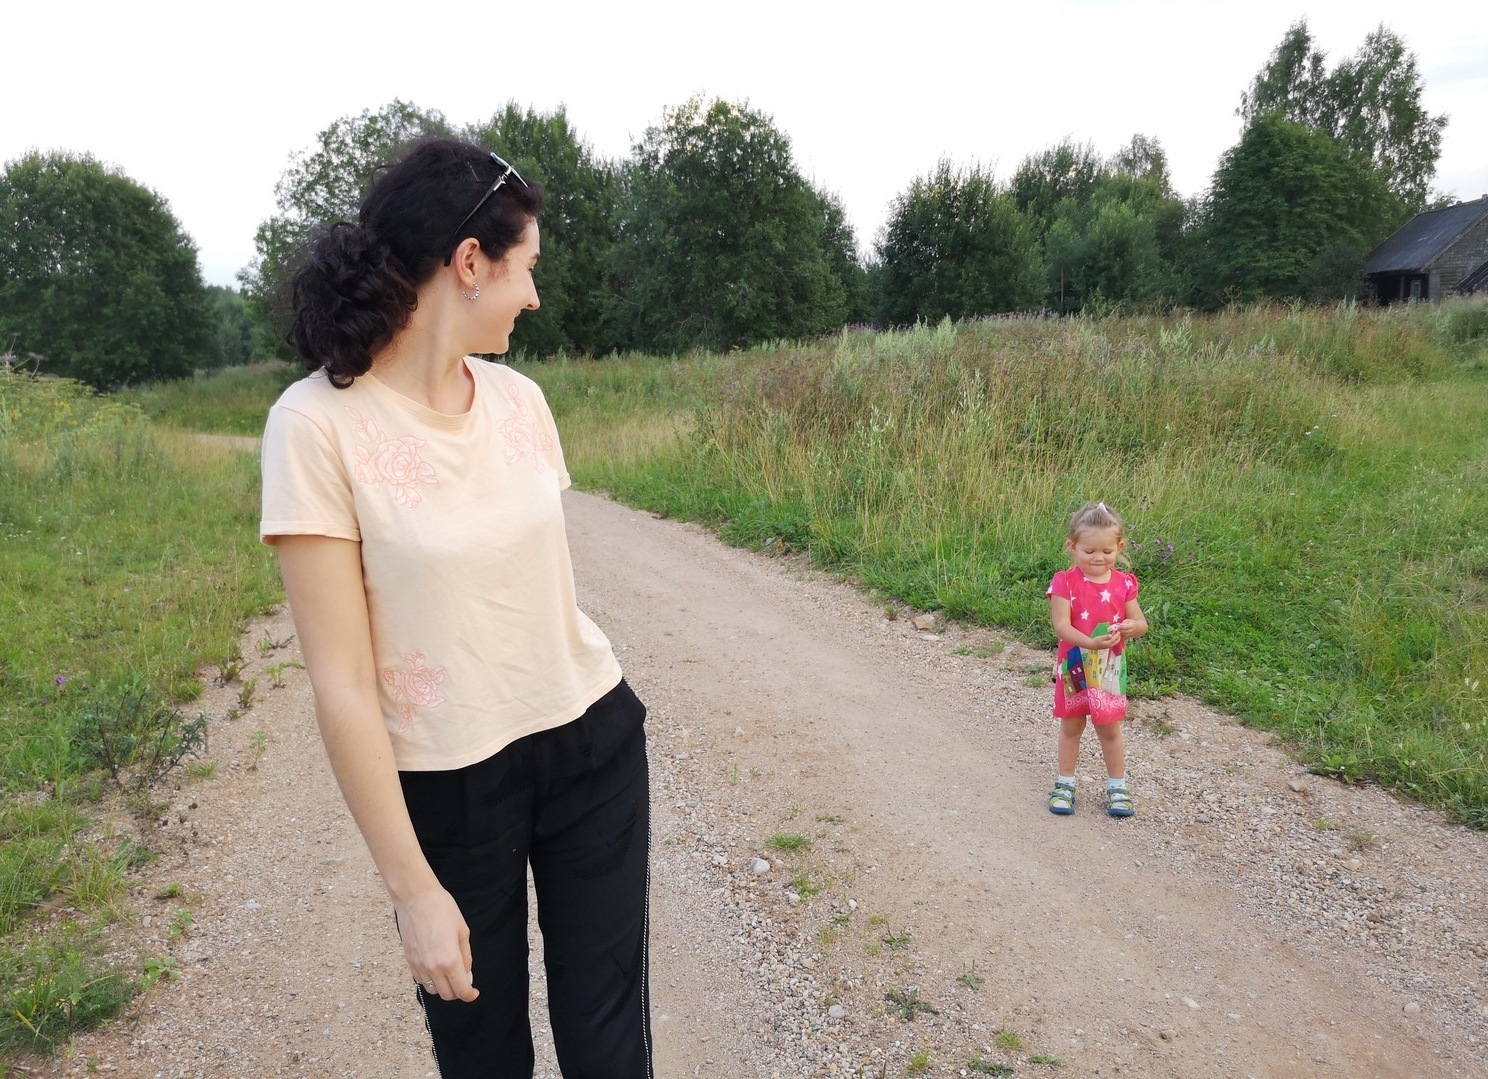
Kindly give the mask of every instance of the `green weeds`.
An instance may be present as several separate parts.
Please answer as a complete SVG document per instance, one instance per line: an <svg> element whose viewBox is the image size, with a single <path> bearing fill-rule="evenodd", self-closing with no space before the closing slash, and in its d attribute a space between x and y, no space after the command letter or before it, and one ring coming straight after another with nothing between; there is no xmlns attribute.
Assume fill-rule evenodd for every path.
<svg viewBox="0 0 1488 1079"><path fill-rule="evenodd" d="M147 992L157 982L163 978L169 981L174 981L180 976L176 968L177 962L174 957L167 956L162 958L148 958L142 963L141 988Z"/></svg>
<svg viewBox="0 0 1488 1079"><path fill-rule="evenodd" d="M799 895L803 900L820 894L822 890L820 886L813 883L805 871L798 871L791 876L788 886Z"/></svg>
<svg viewBox="0 0 1488 1079"><path fill-rule="evenodd" d="M280 663L269 666L266 672L270 678L272 688L277 689L285 688L285 671L293 669L303 669L303 664L296 661L285 661Z"/></svg>
<svg viewBox="0 0 1488 1079"><path fill-rule="evenodd" d="M94 848L87 848L76 857L68 861L65 874L58 884L59 893L66 898L70 906L90 911L95 922L102 924L114 921L123 914L127 888L125 877L130 861L130 850L126 847L123 851L108 857Z"/></svg>
<svg viewBox="0 0 1488 1079"><path fill-rule="evenodd" d="M218 672L216 679L217 684L224 686L236 681L247 665L242 654L240 643L234 640L231 648L227 654L217 662Z"/></svg>
<svg viewBox="0 0 1488 1079"><path fill-rule="evenodd" d="M263 755L267 749L269 742L266 732L262 729L258 729L251 736L248 743L248 750L249 758L247 766L248 771L256 771Z"/></svg>
<svg viewBox="0 0 1488 1079"><path fill-rule="evenodd" d="M216 778L218 768L216 760L205 760L201 761L194 761L186 765L184 772L187 779L198 782L210 780Z"/></svg>
<svg viewBox="0 0 1488 1079"><path fill-rule="evenodd" d="M282 640L277 639L267 633L258 641L257 646L260 656L267 657L275 651L285 648L294 641L295 637L293 634Z"/></svg>
<svg viewBox="0 0 1488 1079"><path fill-rule="evenodd" d="M807 851L810 846L810 838L800 833L781 833L771 836L765 843L766 848L770 850L785 853L801 853Z"/></svg>
<svg viewBox="0 0 1488 1079"><path fill-rule="evenodd" d="M194 925L194 918L189 909L182 907L176 910L166 931L167 939L176 940L187 935Z"/></svg>
<svg viewBox="0 0 1488 1079"><path fill-rule="evenodd" d="M1005 651L1005 646L1000 644L972 647L974 646L958 646L952 650L953 654L975 658L989 658Z"/></svg>
<svg viewBox="0 0 1488 1079"><path fill-rule="evenodd" d="M968 1071L978 1074L1000 1077L1008 1077L1016 1074L1011 1066L1000 1062L985 1060L979 1055L965 1065Z"/></svg>
<svg viewBox="0 0 1488 1079"><path fill-rule="evenodd" d="M97 963L76 950L55 952L41 949L30 949L0 967L11 990L6 999L6 1008L0 1012L0 1051L50 1051L64 1043L72 1031L93 1026L115 1016L138 988L117 969L99 969Z"/></svg>
<svg viewBox="0 0 1488 1079"><path fill-rule="evenodd" d="M917 1014L939 1014L938 1009L929 1002L921 998L917 986L904 989L894 988L885 993L885 999L891 1004L893 1012L906 1021L913 1021Z"/></svg>
<svg viewBox="0 0 1488 1079"><path fill-rule="evenodd" d="M139 796L182 764L187 757L195 756L206 747L208 721L204 714L188 721L155 691L135 678L115 686L102 688L82 699L72 724L72 738L84 768L101 767L119 789Z"/></svg>

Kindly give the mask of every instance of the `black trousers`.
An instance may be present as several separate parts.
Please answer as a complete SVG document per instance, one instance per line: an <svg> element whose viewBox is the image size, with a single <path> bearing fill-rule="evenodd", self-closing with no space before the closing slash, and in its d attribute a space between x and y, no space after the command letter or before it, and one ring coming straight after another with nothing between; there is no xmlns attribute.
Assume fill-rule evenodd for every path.
<svg viewBox="0 0 1488 1079"><path fill-rule="evenodd" d="M642 704L624 680L575 721L519 740L485 761L455 771L399 773L418 841L442 885L453 895L470 929L476 1002L446 1001L415 987L425 1013L439 1073L445 1079L530 1079L535 1068L529 1008L527 866L531 864L548 981L550 1018L559 1064L565 1079L650 1079L652 1075L647 958L649 803Z"/></svg>

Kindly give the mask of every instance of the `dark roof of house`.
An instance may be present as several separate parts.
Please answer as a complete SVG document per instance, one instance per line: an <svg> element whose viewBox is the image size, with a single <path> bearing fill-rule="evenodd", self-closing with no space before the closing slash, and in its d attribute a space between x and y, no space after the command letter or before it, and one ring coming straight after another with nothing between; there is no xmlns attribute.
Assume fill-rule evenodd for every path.
<svg viewBox="0 0 1488 1079"><path fill-rule="evenodd" d="M1370 255L1366 267L1366 274L1421 272L1456 240L1488 213L1488 195L1480 199L1446 208L1418 214L1378 246Z"/></svg>
<svg viewBox="0 0 1488 1079"><path fill-rule="evenodd" d="M1487 260L1458 284L1457 291L1462 294L1470 294L1480 291L1488 291L1488 261Z"/></svg>

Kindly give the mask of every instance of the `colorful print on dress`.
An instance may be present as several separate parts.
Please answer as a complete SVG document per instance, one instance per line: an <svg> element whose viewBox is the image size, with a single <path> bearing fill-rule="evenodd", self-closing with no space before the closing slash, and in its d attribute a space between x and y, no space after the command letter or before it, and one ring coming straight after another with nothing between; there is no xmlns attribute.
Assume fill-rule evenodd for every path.
<svg viewBox="0 0 1488 1079"><path fill-rule="evenodd" d="M1070 715L1088 714L1093 722L1100 724L1120 721L1126 714L1124 654L1113 654L1111 650L1085 649L1070 647L1060 670L1066 713ZM1099 623L1089 635L1101 638L1111 632L1109 623Z"/></svg>
<svg viewBox="0 0 1488 1079"><path fill-rule="evenodd" d="M387 667L380 670L381 678L389 686L389 695L400 705L402 719L397 733L407 733L411 728L413 719L419 711L436 708L448 700L436 689L445 679L445 667L427 667L425 654L415 651L404 655L405 667Z"/></svg>
<svg viewBox="0 0 1488 1079"><path fill-rule="evenodd" d="M362 417L354 408L346 407L345 411L352 418L360 438L369 445L356 445L355 475L358 483L369 486L385 483L391 485L395 504L411 509L418 508L424 501L419 485L436 485L438 480L433 466L422 459L418 451L426 441L411 435L394 437L384 433L373 420Z"/></svg>
<svg viewBox="0 0 1488 1079"><path fill-rule="evenodd" d="M512 385L506 388L507 397L515 415L499 422L498 428L506 442L506 457L509 463L516 464L524 459L531 459L539 476L547 470L542 454L549 452L553 446L553 439L547 431L540 429L538 420L531 407L523 397L518 386Z"/></svg>

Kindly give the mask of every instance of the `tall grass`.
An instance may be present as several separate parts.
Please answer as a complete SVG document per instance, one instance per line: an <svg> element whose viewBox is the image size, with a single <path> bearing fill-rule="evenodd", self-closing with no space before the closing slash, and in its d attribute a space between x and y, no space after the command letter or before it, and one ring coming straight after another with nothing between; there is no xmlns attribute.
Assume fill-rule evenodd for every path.
<svg viewBox="0 0 1488 1079"><path fill-rule="evenodd" d="M282 390L305 373L296 365L275 361L199 374L197 378L149 385L121 393L120 399L135 405L149 418L159 425L189 431L255 436L262 433L268 407Z"/></svg>
<svg viewBox="0 0 1488 1079"><path fill-rule="evenodd" d="M0 535L6 554L0 589L0 775L0 946L5 1008L0 1010L0 1049L50 1047L78 1025L99 1020L125 1001L137 980L102 957L101 927L118 916L120 885L131 859L118 849L97 849L83 835L94 800L104 789L88 751L87 731L104 723L142 686L165 699L186 700L198 693L197 668L230 652L245 618L279 596L273 562L256 542L257 478L255 461L154 429L134 404L95 397L71 382L33 379L0 364ZM36 920L50 905L65 911Z"/></svg>

